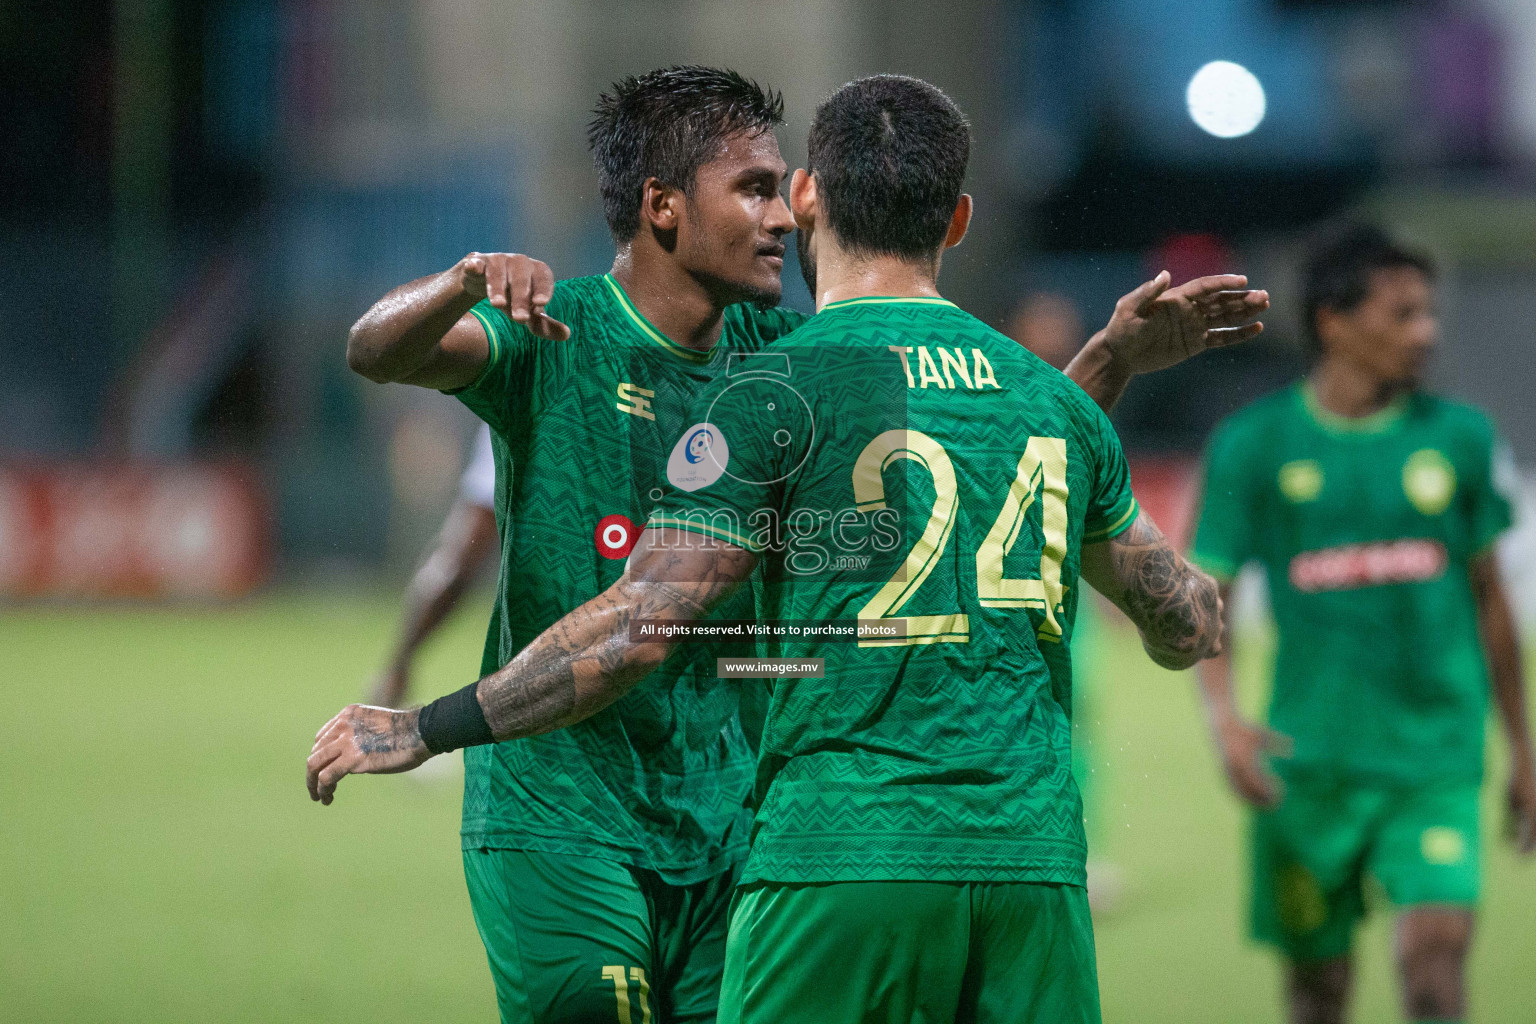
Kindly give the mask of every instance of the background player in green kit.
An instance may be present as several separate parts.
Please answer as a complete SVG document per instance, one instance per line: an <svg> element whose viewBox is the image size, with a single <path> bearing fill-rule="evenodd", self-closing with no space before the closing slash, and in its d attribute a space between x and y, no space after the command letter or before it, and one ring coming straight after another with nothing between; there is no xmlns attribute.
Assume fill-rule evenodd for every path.
<svg viewBox="0 0 1536 1024"><path fill-rule="evenodd" d="M606 214L618 251L610 274L553 283L548 267L517 255L471 254L453 268L390 292L357 323L349 344L349 363L374 381L399 381L451 391L490 425L495 453L502 565L481 675L499 668L551 623L614 583L664 478L659 473L696 389L722 370L730 354L754 350L802 322L800 314L777 309L785 234L794 226L779 190L786 172L772 129L781 119L782 100L731 72L684 66L625 80L600 100L590 131ZM741 686L715 678L713 657L681 648L658 672L616 706L569 730L466 751L462 846L471 902L490 963L503 1019L519 1021L709 1020L715 1015L729 896L745 852L755 747L742 732L737 707ZM723 614L750 614L751 596L740 607Z"/></svg>
<svg viewBox="0 0 1536 1024"><path fill-rule="evenodd" d="M1259 809L1254 818L1252 920L1255 937L1278 946L1289 962L1289 1014L1294 1022L1341 1021L1348 1001L1352 928L1363 913L1362 875L1374 875L1399 913L1395 940L1406 1016L1415 1021L1458 1021L1464 1013L1463 963L1470 943L1479 872L1479 790L1490 679L1514 757L1507 798L1522 851L1536 850L1536 779L1516 635L1493 547L1512 516L1500 472L1508 456L1484 413L1419 390L1419 375L1435 339L1431 264L1370 228L1352 228L1317 248L1305 273L1306 321L1318 361L1305 381L1242 410L1220 426L1207 451L1204 498L1193 558L1227 585L1246 561L1263 566L1279 633L1269 731L1243 723L1234 708L1227 656L1204 665L1202 679L1213 729L1234 790ZM1277 754L1274 777L1262 765L1265 751Z"/></svg>
<svg viewBox="0 0 1536 1024"><path fill-rule="evenodd" d="M826 658L826 677L775 684L759 773L760 806L744 894L734 914L722 1006L724 1019L837 1021L879 1019L1098 1020L1092 939L1084 892L1081 808L1070 774L1070 638L1079 567L1141 626L1150 653L1165 666L1188 666L1219 642L1216 584L1183 562L1136 507L1119 447L1103 413L1068 379L937 296L938 252L964 235L971 201L959 194L970 138L962 116L938 90L911 79L876 77L848 85L819 109L811 141L811 173L798 172L793 195L805 267L818 267L818 318L699 396L719 422L696 422L680 435L669 487L619 582L530 643L506 668L416 713L350 707L322 730L309 763L311 788L326 800L345 773L408 770L439 750L566 727L610 706L680 646L640 640L637 619L694 620L716 609L763 562L762 617L831 620L879 619L899 629L899 643L785 642L785 651ZM757 538L760 514L783 526Z"/></svg>

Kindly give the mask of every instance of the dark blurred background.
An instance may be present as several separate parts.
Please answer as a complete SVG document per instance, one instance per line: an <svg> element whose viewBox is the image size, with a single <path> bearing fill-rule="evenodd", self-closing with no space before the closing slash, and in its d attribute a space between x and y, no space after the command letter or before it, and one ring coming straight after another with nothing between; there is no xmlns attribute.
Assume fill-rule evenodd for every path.
<svg viewBox="0 0 1536 1024"><path fill-rule="evenodd" d="M1128 450L1139 456L1189 456L1219 417L1300 372L1293 277L1300 244L1318 221L1343 214L1372 215L1443 262L1444 343L1435 383L1492 411L1525 467L1536 461L1536 428L1525 399L1536 378L1529 337L1536 301L1536 8L1526 0L1055 0L949 3L795 0L785 3L540 0L86 0L0 6L0 69L7 141L0 159L0 465L0 593L92 592L93 568L59 568L59 549L98 551L139 528L108 515L63 524L81 504L197 508L163 540L161 557L197 563L213 548L245 552L200 583L168 584L142 565L108 593L238 592L260 577L400 570L412 561L449 500L472 423L457 405L408 388L378 388L349 373L342 356L347 327L381 292L477 249L529 251L568 276L605 270L611 257L582 128L596 93L617 76L680 60L729 64L786 92L790 120L780 139L793 167L815 102L845 80L877 70L916 73L946 88L975 121L976 229L946 265L944 287L959 302L1018 337L1069 349L1108 318L1115 298L1166 266L1178 279L1235 268L1272 291L1276 303L1262 340L1138 382L1116 414ZM1214 60L1242 64L1262 89L1262 118L1253 128L1252 87L1215 93L1220 136L1197 126L1187 91L1195 72ZM809 302L791 267L786 301ZM144 498L171 473L173 497ZM52 553L23 550L41 531Z"/></svg>

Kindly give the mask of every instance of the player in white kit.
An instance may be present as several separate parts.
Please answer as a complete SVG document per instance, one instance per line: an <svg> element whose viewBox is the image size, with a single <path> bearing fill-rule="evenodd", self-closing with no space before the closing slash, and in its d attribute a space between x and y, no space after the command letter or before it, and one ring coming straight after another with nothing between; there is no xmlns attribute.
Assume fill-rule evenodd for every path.
<svg viewBox="0 0 1536 1024"><path fill-rule="evenodd" d="M410 689L412 662L416 651L447 618L484 563L496 553L498 539L494 508L495 470L489 429L482 423L478 429L471 458L461 479L459 496L450 510L432 548L407 587L404 609L390 660L376 682L369 702L386 707L401 707Z"/></svg>

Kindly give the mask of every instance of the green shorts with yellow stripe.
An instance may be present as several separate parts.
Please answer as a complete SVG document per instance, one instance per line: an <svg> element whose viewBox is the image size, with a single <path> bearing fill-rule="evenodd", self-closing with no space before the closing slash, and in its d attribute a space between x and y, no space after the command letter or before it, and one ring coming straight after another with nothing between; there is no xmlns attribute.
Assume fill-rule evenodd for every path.
<svg viewBox="0 0 1536 1024"><path fill-rule="evenodd" d="M1354 926L1366 914L1365 881L1368 875L1378 883L1391 904L1399 909L1428 904L1471 906L1479 896L1479 793L1476 785L1459 782L1411 786L1362 783L1298 773L1286 779L1286 794L1277 809L1254 814L1252 835L1253 873L1251 920L1254 938L1279 947L1291 959L1301 961L1331 959L1349 952Z"/></svg>
<svg viewBox="0 0 1536 1024"><path fill-rule="evenodd" d="M491 848L464 849L464 869L475 920L488 957L502 1021L520 1024L664 1024L715 1021L721 980L729 908L737 872L733 871L687 886L670 885L654 874L596 857Z"/></svg>

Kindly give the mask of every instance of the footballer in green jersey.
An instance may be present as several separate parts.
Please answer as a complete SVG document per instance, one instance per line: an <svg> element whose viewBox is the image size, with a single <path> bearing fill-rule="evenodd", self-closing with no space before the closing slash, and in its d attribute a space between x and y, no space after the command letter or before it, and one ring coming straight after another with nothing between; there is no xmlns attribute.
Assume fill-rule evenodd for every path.
<svg viewBox="0 0 1536 1024"><path fill-rule="evenodd" d="M770 308L779 298L785 234L794 226L779 190L786 172L775 138L783 101L733 72L683 66L624 80L601 98L589 130L606 213L618 251L611 274L554 283L547 267L524 257L473 253L448 270L387 294L354 328L347 355L354 369L377 381L399 381L451 392L491 427L502 560L484 672L503 665L546 627L614 583L662 485L665 460L697 388L722 370L730 354L752 351L799 325L801 314ZM738 719L742 687L715 678L712 660L682 649L624 701L572 729L474 749L466 754L462 846L472 905L506 1020L612 1021L621 1006L636 1021L714 1019L729 894L745 854L754 750Z"/></svg>
<svg viewBox="0 0 1536 1024"><path fill-rule="evenodd" d="M811 136L811 172L797 171L791 197L820 314L791 338L736 358L705 388L666 461L667 487L619 581L532 641L505 668L416 712L349 707L323 729L308 763L313 796L327 800L346 773L407 770L440 751L570 726L621 700L681 647L667 629L701 627L764 565L756 628L787 615L792 628L868 630L844 639L790 632L770 637L777 651L822 660L814 678L776 680L765 729L753 852L731 921L720 1010L723 1020L824 1021L940 1019L1098 1021L1092 930L1082 884L1083 836L1069 753L1070 635L1080 576L1127 610L1159 663L1181 668L1212 652L1220 633L1216 583L1181 560L1134 503L1121 451L1103 414L1074 383L937 295L939 251L963 237L972 205L960 192L970 140L966 122L946 96L918 80L883 75L847 85L818 109ZM1100 396L1117 391L1128 369L1172 363L1193 351L1254 334L1263 293L1214 294L1246 283L1230 278L1201 300L1180 296L1174 331L1147 330L1156 282L1117 309L1111 344L1083 374Z"/></svg>
<svg viewBox="0 0 1536 1024"><path fill-rule="evenodd" d="M1528 852L1536 839L1536 788L1516 641L1494 551L1495 538L1511 524L1509 454L1482 411L1419 390L1418 376L1435 337L1431 264L1371 228L1353 227L1319 247L1306 273L1308 315L1319 358L1307 380L1244 408L1219 427L1206 453L1203 503L1192 557L1227 584L1246 562L1263 567L1279 636L1268 731L1248 726L1234 712L1227 658L1214 659L1202 673L1213 725L1234 788L1257 808L1253 829L1252 923L1256 937L1279 946L1290 962L1293 1019L1338 1020L1345 1011L1352 929L1363 913L1362 876L1375 876L1401 915L1399 961L1405 1006L1413 1020L1460 1020L1464 1005L1462 974L1479 879L1479 796L1490 680L1515 753L1509 800ZM1273 776L1259 763L1266 746L1275 754Z"/></svg>

